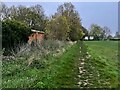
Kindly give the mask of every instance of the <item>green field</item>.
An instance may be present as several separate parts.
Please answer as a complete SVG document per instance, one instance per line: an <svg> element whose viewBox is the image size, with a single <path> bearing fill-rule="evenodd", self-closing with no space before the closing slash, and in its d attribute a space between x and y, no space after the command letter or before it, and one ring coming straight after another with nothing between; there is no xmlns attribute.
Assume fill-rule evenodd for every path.
<svg viewBox="0 0 120 90"><path fill-rule="evenodd" d="M45 88L43 87L54 88L62 87L69 88L79 88L83 87L83 88L87 87L92 88L96 87L101 88L110 88L117 87L120 82L118 80L118 71L119 73L118 64L118 42L116 41L89 41L81 42L81 41L71 47L67 48L66 52L64 52L61 56L57 57L49 56L45 58L43 66L39 67L39 64L38 67L40 68L34 67L30 67L26 65L26 59L23 57L16 59L18 60L8 61L3 61L3 65L2 70L3 70L2 75L2 87L5 88L30 87L36 87ZM85 72L83 73L79 73L79 67L80 67L84 68ZM84 62L84 64L83 65L80 63ZM78 82L80 82L79 86L78 83ZM91 57L86 57L89 56ZM77 76L79 75L80 77Z"/></svg>
<svg viewBox="0 0 120 90"><path fill-rule="evenodd" d="M91 65L94 66L97 72L98 71L100 75L100 76L98 80L98 81L100 80L103 87L117 87L118 85L118 83L120 83L118 80L119 80L118 77L119 71L118 67L119 69L118 64L118 42L116 41L93 41L89 42L91 41L86 41L85 43L87 46L88 51L92 57L91 56L91 61L89 61L93 64Z"/></svg>

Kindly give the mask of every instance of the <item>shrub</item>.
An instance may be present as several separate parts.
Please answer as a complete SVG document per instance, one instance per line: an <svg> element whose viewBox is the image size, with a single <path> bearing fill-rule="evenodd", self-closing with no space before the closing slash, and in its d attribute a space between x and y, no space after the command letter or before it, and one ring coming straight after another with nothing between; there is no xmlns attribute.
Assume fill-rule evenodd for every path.
<svg viewBox="0 0 120 90"><path fill-rule="evenodd" d="M40 65L40 67L44 67L44 65L47 59L51 56L58 55L62 54L65 50L64 48L66 47L64 46L68 44L64 41L54 40L44 40L42 44L41 46L41 44L36 42L36 46L32 46L28 44L19 44L15 51L16 51L14 54L16 59L23 57L24 58L27 60L27 65L33 67L37 67L37 69Z"/></svg>
<svg viewBox="0 0 120 90"><path fill-rule="evenodd" d="M5 52L4 55L6 55L10 54L11 49L14 49L16 46L17 48L17 46L20 42L25 43L28 41L28 36L30 35L31 31L29 27L24 23L19 21L13 20L4 20L6 21L2 21L2 45L3 47L1 48L5 48Z"/></svg>

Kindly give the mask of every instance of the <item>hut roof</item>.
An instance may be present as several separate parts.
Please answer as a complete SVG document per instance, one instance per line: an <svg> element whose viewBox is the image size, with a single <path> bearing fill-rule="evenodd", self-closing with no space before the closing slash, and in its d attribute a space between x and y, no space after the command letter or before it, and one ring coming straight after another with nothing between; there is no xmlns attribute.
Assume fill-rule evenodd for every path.
<svg viewBox="0 0 120 90"><path fill-rule="evenodd" d="M46 33L44 31L40 31L32 29L30 30L33 32L42 33Z"/></svg>

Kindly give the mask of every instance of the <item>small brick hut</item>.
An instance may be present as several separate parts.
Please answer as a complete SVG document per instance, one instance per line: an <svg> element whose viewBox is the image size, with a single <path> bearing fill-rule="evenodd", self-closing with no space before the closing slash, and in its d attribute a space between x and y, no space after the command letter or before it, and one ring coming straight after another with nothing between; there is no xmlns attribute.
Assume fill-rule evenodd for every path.
<svg viewBox="0 0 120 90"><path fill-rule="evenodd" d="M31 29L33 30L30 31L34 32L27 38L29 38L28 42L30 45L33 41L41 43L44 39L44 32L43 31L39 31Z"/></svg>

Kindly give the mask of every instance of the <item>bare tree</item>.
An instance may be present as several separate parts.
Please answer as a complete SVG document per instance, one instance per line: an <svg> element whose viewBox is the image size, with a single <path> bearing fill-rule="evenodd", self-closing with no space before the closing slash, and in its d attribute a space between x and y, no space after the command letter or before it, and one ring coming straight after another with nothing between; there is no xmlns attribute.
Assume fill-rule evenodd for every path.
<svg viewBox="0 0 120 90"><path fill-rule="evenodd" d="M9 17L10 13L9 11L10 11L8 7L3 3L1 3L1 7L0 14L2 19L5 19Z"/></svg>
<svg viewBox="0 0 120 90"><path fill-rule="evenodd" d="M110 29L106 26L104 26L103 29L104 34L104 38L107 38L111 33Z"/></svg>

